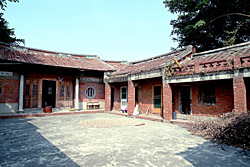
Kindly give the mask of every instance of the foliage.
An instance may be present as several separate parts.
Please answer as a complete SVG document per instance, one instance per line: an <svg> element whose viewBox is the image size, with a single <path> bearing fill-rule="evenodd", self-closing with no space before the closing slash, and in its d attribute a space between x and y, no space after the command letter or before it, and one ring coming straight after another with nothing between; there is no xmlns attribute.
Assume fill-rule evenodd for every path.
<svg viewBox="0 0 250 167"><path fill-rule="evenodd" d="M177 20L171 20L171 24L173 27L171 34L173 36L173 40L179 42L178 48L181 48L190 45L196 46L198 51L201 51L213 49L229 45L250 41L250 4L249 0L165 0L164 3L171 13L179 14Z"/></svg>
<svg viewBox="0 0 250 167"><path fill-rule="evenodd" d="M236 113L233 112L229 113L225 113L221 115L217 118L209 120L210 119L202 120L198 119L194 121L200 125L195 125L187 128L189 129L189 130L192 134L204 137L205 139L209 139L217 143L222 144L226 144L244 148L250 150L250 113Z"/></svg>
<svg viewBox="0 0 250 167"><path fill-rule="evenodd" d="M9 28L9 23L3 18L3 14L1 11L0 16L0 41L3 42L13 44L17 44L17 45L21 43L25 44L25 40L23 39L18 39L15 37L15 33L14 28ZM7 6L7 4L6 0L0 0L0 8L4 11ZM14 2L19 2L19 0L9 0L7 1Z"/></svg>
<svg viewBox="0 0 250 167"><path fill-rule="evenodd" d="M6 6L7 8L7 4L6 0L0 0L0 8L3 10L5 10ZM7 0L10 2L19 2L19 0Z"/></svg>

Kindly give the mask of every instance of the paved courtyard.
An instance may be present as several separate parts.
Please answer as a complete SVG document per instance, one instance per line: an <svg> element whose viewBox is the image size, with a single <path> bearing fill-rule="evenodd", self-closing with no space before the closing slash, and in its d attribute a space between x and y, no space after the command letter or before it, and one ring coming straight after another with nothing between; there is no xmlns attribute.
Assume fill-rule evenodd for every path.
<svg viewBox="0 0 250 167"><path fill-rule="evenodd" d="M33 167L40 166L131 166L211 166L250 166L250 159L243 153L238 152L242 149L227 146L225 151L216 145L199 137L191 135L187 130L171 124L123 117L105 113L100 114L91 114L29 118L0 120L0 166L17 166L15 167L29 166Z"/></svg>

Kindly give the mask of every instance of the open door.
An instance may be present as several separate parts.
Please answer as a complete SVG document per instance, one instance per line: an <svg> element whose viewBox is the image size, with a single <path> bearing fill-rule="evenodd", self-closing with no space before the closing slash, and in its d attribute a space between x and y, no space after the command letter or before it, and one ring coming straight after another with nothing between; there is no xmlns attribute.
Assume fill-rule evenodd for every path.
<svg viewBox="0 0 250 167"><path fill-rule="evenodd" d="M121 93L121 97L120 95L121 99L121 110L125 110L126 106L127 108L127 102L128 104L127 99L127 87L121 87L121 92L120 90Z"/></svg>
<svg viewBox="0 0 250 167"><path fill-rule="evenodd" d="M42 90L42 107L49 106L53 106L51 107L55 108L56 90L56 81L49 81L45 80L43 81Z"/></svg>
<svg viewBox="0 0 250 167"><path fill-rule="evenodd" d="M181 104L180 102L181 108L181 113L184 114L190 114L190 86L182 86L180 90L180 94L181 98L180 96Z"/></svg>
<svg viewBox="0 0 250 167"><path fill-rule="evenodd" d="M153 86L153 111L151 112L159 114L161 113L162 103L162 90L161 86Z"/></svg>

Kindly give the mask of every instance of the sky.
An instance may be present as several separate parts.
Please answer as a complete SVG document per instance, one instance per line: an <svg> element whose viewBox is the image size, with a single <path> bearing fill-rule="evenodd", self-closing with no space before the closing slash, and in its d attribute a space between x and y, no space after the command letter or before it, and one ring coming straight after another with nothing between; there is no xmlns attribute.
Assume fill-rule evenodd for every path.
<svg viewBox="0 0 250 167"><path fill-rule="evenodd" d="M15 28L15 33L17 38L25 39L25 46L35 48L52 51L80 54L94 55L98 55L101 59L106 60L122 61L126 60L131 62L148 58L163 54L171 51L171 47L176 47L178 44L172 41L171 32L172 28L170 21L178 17L170 13L165 7L162 0L70 0L20 0L20 3L11 3L9 2L3 17L9 22L9 28Z"/></svg>

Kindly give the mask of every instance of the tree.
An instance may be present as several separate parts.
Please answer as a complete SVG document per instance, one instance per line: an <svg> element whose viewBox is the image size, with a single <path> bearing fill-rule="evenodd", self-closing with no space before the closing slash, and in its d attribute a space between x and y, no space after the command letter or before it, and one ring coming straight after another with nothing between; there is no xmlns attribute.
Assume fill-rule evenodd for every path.
<svg viewBox="0 0 250 167"><path fill-rule="evenodd" d="M15 33L14 28L9 28L8 24L9 24L3 17L3 11L2 13L1 11L0 16L0 41L3 42L13 44L18 44L23 43L24 45L25 41L24 39L18 39L15 37ZM7 6L7 4L6 0L0 0L0 6L1 10L4 11ZM9 0L7 1L14 2L19 2L19 0Z"/></svg>
<svg viewBox="0 0 250 167"><path fill-rule="evenodd" d="M190 45L196 46L198 51L203 51L213 49L244 42L250 41L250 4L249 0L166 0L162 3L164 3L166 8L168 8L170 12L178 14L178 18L175 20L171 20L170 24L174 27L170 35L174 36L173 40L178 42L178 48L181 48L185 46Z"/></svg>

